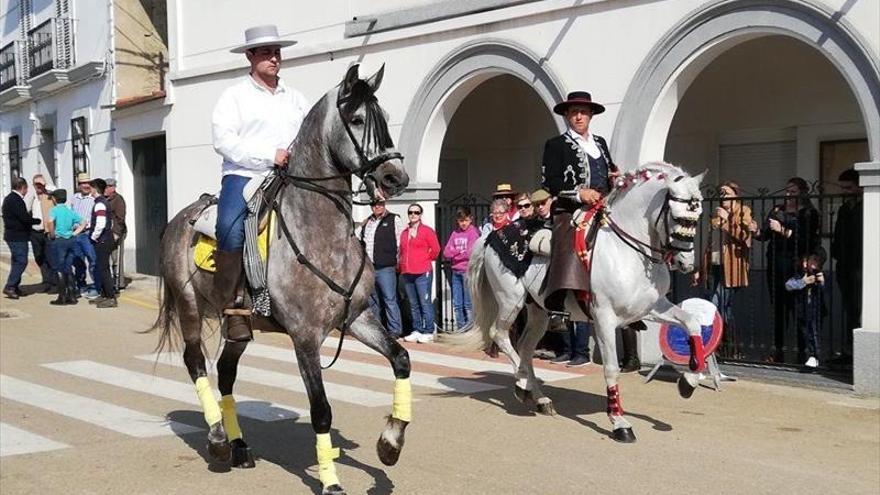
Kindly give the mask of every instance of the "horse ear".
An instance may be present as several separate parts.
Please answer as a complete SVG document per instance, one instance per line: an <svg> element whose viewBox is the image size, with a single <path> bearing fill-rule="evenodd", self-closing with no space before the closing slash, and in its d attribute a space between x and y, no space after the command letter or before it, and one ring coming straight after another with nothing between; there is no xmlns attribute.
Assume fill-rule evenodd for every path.
<svg viewBox="0 0 880 495"><path fill-rule="evenodd" d="M703 172L693 178L693 179L699 187L700 183L701 184L708 172L708 169L705 169Z"/></svg>
<svg viewBox="0 0 880 495"><path fill-rule="evenodd" d="M385 64L383 63L379 70L373 75L368 78L366 82L371 89L374 94L377 91L383 80Z"/></svg>
<svg viewBox="0 0 880 495"><path fill-rule="evenodd" d="M359 64L355 64L350 66L345 75L341 85L342 89L342 94L346 94L350 93L356 83L359 79Z"/></svg>

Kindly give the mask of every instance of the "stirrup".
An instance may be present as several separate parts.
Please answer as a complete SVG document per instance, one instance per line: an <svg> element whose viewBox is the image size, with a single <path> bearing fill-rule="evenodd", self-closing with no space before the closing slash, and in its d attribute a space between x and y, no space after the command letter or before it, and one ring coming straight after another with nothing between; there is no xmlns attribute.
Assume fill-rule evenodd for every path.
<svg viewBox="0 0 880 495"><path fill-rule="evenodd" d="M568 324L570 320L570 313L566 311L547 310L547 312L550 317L548 328L548 332L563 333L569 332Z"/></svg>

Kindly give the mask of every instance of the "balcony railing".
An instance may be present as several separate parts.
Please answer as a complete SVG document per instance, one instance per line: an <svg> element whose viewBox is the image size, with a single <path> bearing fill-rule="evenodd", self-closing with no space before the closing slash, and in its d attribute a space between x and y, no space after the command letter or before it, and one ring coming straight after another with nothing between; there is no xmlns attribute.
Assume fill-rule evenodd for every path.
<svg viewBox="0 0 880 495"><path fill-rule="evenodd" d="M24 67L22 63L23 43L19 41L15 41L5 46L0 51L0 92L15 86L22 86L26 84L24 74Z"/></svg>
<svg viewBox="0 0 880 495"><path fill-rule="evenodd" d="M67 69L73 66L72 25L71 19L53 18L39 25L28 33L28 56L30 64L30 71L29 76L31 78L53 69Z"/></svg>

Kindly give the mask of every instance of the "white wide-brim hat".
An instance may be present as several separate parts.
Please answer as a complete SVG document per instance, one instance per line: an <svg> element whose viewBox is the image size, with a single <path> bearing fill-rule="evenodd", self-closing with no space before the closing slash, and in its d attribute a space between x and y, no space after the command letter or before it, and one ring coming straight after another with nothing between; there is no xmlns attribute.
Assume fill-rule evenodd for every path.
<svg viewBox="0 0 880 495"><path fill-rule="evenodd" d="M283 40L279 38L277 27L274 25L263 25L246 29L245 34L245 43L232 49L231 52L236 53L243 53L250 49L265 46L279 46L284 47L296 44L295 40Z"/></svg>

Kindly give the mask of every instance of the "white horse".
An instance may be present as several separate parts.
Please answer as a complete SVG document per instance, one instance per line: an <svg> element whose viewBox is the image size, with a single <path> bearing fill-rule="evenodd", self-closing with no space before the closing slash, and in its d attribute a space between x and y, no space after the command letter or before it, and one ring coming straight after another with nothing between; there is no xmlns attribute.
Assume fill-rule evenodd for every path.
<svg viewBox="0 0 880 495"><path fill-rule="evenodd" d="M613 439L623 442L635 442L635 437L622 409L618 387L619 370L615 334L617 328L641 319L679 325L689 330L692 355L690 369L695 372L702 371L705 363L700 335L701 327L696 319L666 298L670 285L670 268L688 273L694 269L693 237L700 214L702 197L699 187L704 175L692 177L678 167L664 163L650 163L617 179L616 188L607 199L605 219L596 236L592 262L590 315L585 314L572 292L566 298L566 309L575 321L593 321L594 332L602 358L607 389L607 412L613 427ZM545 295L540 292L550 259L536 255L521 280L503 266L497 253L484 243L478 243L471 255L468 270L475 319L473 324L462 333L444 336L442 341L462 350L484 349L494 341L511 361L516 379L515 394L522 403L534 402L540 414L555 415L552 401L543 394L534 374L532 359L535 347L546 331L548 320L543 304ZM523 306L527 306L527 324L518 344L518 354L511 344L508 331ZM689 398L698 384L698 373L685 373L678 384L682 397Z"/></svg>

